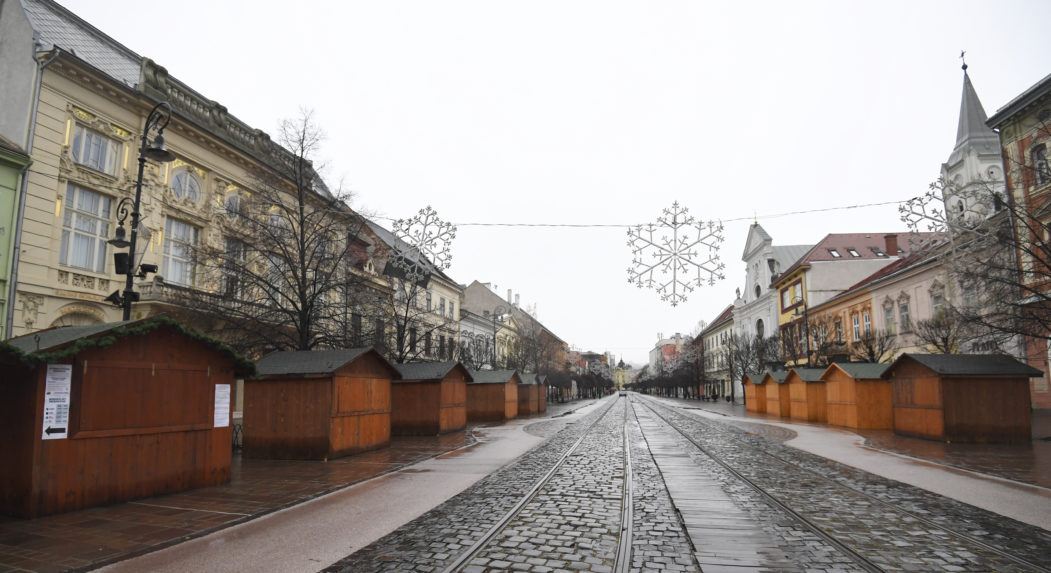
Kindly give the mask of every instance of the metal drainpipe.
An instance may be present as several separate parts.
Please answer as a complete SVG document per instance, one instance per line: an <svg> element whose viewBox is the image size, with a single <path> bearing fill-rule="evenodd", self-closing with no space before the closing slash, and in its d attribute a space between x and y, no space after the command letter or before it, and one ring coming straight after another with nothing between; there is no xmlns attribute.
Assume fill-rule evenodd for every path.
<svg viewBox="0 0 1051 573"><path fill-rule="evenodd" d="M18 273L20 259L21 237L22 223L24 216L28 186L29 164L23 169L21 187L19 191L19 206L14 229L14 240L10 283L8 291L8 305L5 320L4 334L9 338L13 335L13 321L17 295ZM54 61L59 55L59 48L53 48L46 56L38 60L38 74L34 94L30 122L25 149L27 155L31 157L33 148L33 141L35 134L36 120L38 109L44 69Z"/></svg>

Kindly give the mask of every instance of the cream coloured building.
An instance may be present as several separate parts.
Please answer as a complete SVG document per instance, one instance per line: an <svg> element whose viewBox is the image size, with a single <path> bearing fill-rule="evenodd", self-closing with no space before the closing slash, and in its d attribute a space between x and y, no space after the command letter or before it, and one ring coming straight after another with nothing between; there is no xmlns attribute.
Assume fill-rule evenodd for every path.
<svg viewBox="0 0 1051 573"><path fill-rule="evenodd" d="M51 0L19 0L3 3L4 54L0 56L5 80L0 90L5 101L29 103L0 106L0 128L12 133L24 128L33 165L28 173L16 250L8 333L15 336L47 327L120 320L120 309L102 300L123 286L123 276L113 273L113 248L105 242L114 236L119 201L134 194L139 137L149 110L159 101L169 101L174 111L164 137L177 160L169 164L147 163L144 180L138 262L158 265L158 275L136 282L143 301L134 306L133 319L167 307L175 290L204 287L189 254L197 244L223 245L236 226L234 219L239 204L251 199L253 176L266 165L265 158L285 153L263 132L243 123L218 104L173 77L162 67L124 47Z"/></svg>

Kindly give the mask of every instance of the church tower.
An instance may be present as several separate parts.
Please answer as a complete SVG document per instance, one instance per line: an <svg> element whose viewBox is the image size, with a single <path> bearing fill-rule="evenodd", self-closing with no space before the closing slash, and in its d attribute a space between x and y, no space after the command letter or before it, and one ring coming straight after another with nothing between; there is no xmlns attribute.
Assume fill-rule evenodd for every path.
<svg viewBox="0 0 1051 573"><path fill-rule="evenodd" d="M941 167L941 179L944 186L942 194L947 215L954 224L976 224L998 210L998 197L1002 195L1004 185L999 137L987 124L987 116L967 72L968 67L965 62L962 66L963 72L963 89L955 147L948 159Z"/></svg>

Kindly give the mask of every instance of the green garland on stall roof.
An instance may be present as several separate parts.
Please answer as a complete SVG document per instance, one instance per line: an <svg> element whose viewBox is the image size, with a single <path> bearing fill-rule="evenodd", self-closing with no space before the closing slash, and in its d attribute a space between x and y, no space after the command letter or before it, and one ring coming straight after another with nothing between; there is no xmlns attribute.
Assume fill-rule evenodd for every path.
<svg viewBox="0 0 1051 573"><path fill-rule="evenodd" d="M25 354L23 359L28 362L45 363L65 359L89 349L108 347L125 337L144 335L165 327L171 328L218 351L234 361L235 373L247 377L255 374L255 366L253 362L243 357L223 342L190 328L167 316L160 315L143 320L116 327L97 336L90 336L76 340L72 343L57 350L48 352L36 352ZM16 353L19 349L12 348Z"/></svg>

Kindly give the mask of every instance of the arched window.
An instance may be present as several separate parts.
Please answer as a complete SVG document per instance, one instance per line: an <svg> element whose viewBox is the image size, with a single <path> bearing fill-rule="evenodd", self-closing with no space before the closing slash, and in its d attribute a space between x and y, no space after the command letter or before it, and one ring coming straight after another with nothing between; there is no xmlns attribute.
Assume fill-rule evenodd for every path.
<svg viewBox="0 0 1051 573"><path fill-rule="evenodd" d="M755 287L755 294L757 300L760 297L761 293L761 287L757 284Z"/></svg>
<svg viewBox="0 0 1051 573"><path fill-rule="evenodd" d="M201 193L201 184L199 178L187 169L178 170L172 177L171 190L176 199L185 199L194 202L198 201Z"/></svg>
<svg viewBox="0 0 1051 573"><path fill-rule="evenodd" d="M765 327L764 323L762 319L758 319L756 322L756 336L761 339L765 337Z"/></svg>

